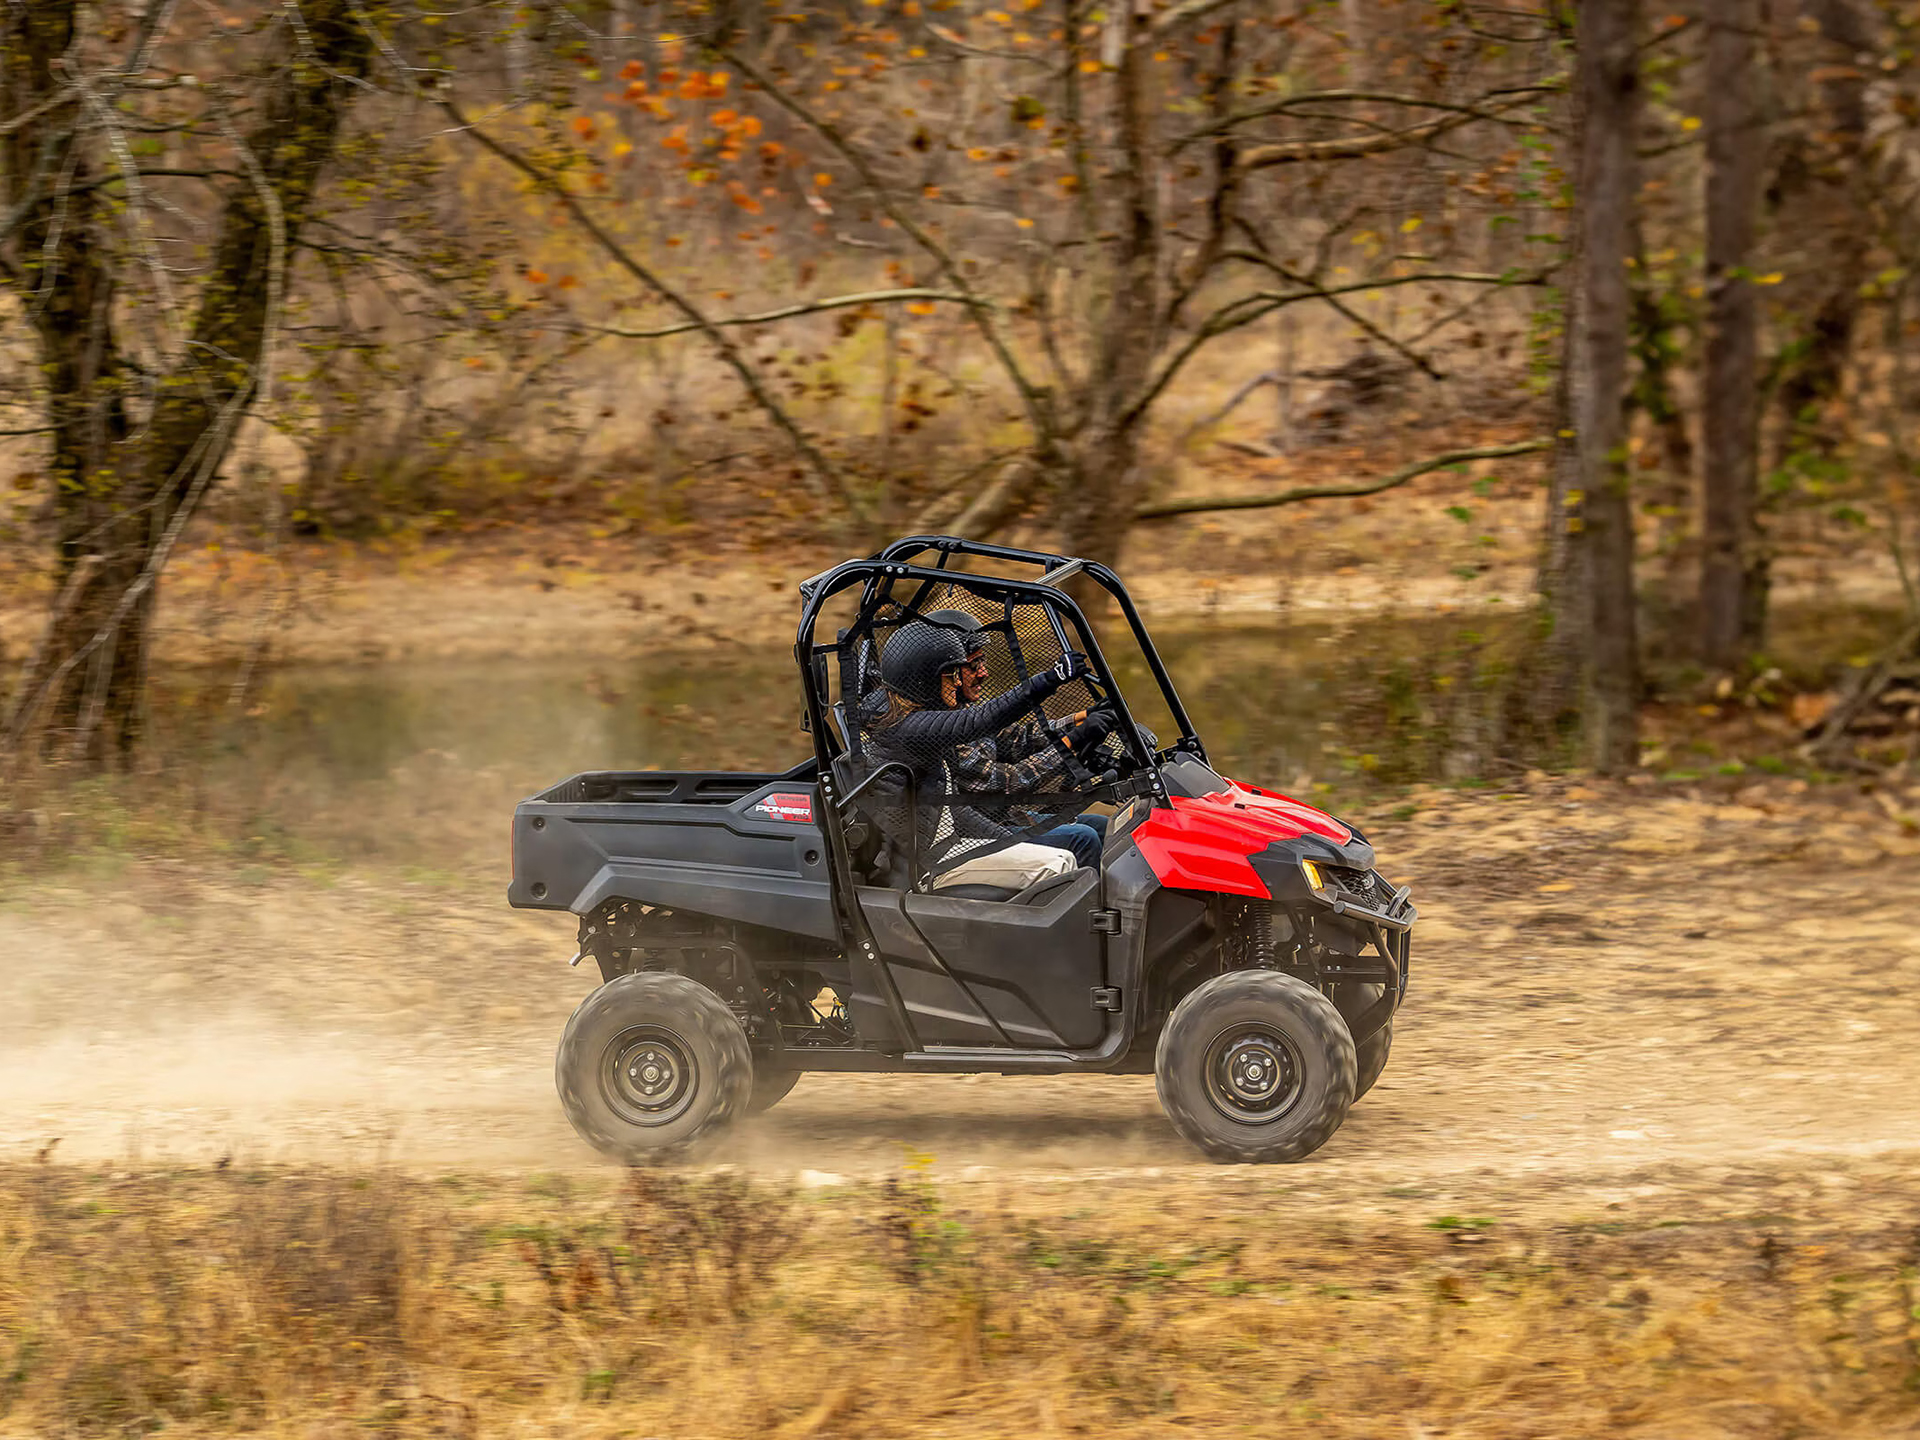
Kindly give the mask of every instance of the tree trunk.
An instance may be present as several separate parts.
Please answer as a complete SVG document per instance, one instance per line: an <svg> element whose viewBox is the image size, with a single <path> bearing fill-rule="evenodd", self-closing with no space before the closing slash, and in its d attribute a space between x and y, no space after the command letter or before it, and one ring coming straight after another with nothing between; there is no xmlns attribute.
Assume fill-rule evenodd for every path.
<svg viewBox="0 0 1920 1440"><path fill-rule="evenodd" d="M60 68L77 38L81 8L74 0L31 0L0 17L0 47L5 79L0 105L11 116L53 105L39 123L19 127L5 140L6 209L27 208L9 258L8 279L35 290L40 303L26 307L46 379L54 526L56 603L49 616L49 633L20 677L9 718L30 718L34 708L75 716L87 683L109 675L116 665L138 660L121 644L99 647L99 660L86 669L61 634L105 617L100 595L130 583L138 569L113 541L115 528L129 522L112 471L128 429L114 320L117 288L108 247L100 243L110 224L95 160L76 139L82 117L55 99L67 84ZM66 663L54 704L30 705L43 678Z"/></svg>
<svg viewBox="0 0 1920 1440"><path fill-rule="evenodd" d="M1087 388L1087 426L1072 448L1072 473L1061 478L1063 486L1063 543L1069 553L1117 564L1140 489L1138 455L1140 418L1134 404L1148 384L1155 349L1154 332L1159 318L1161 279L1158 160L1151 133L1152 42L1136 5L1124 4L1113 19L1119 34L1119 59L1111 84L1113 130L1122 151L1117 250L1110 272L1110 287Z"/></svg>
<svg viewBox="0 0 1920 1440"><path fill-rule="evenodd" d="M36 335L49 390L56 497L56 604L36 660L21 678L0 744L13 752L57 737L68 753L98 767L129 751L138 736L158 569L221 462L261 377L279 274L338 131L351 79L364 73L370 45L347 0L305 0L303 37L285 36L283 67L273 78L246 146L258 174L233 183L183 352L153 382L143 424L128 418L113 328L114 277L97 239L110 220L79 185L94 172L74 112L60 107L8 138L9 203L24 200L23 160L47 146L70 155L72 180L40 192L18 239L11 274L34 274L40 256L52 259ZM54 61L66 53L85 9L72 0L28 0L0 19L6 54L8 114L17 114L61 88Z"/></svg>
<svg viewBox="0 0 1920 1440"><path fill-rule="evenodd" d="M1801 14L1820 29L1824 62L1816 70L1818 96L1807 106L1814 114L1813 134L1799 134L1782 164L1771 202L1803 243L1786 285L1787 307L1803 317L1793 359L1781 370L1774 396L1778 422L1772 460L1775 469L1788 469L1799 456L1830 458L1844 437L1831 412L1840 396L1868 268L1874 226L1868 192L1874 181L1867 160L1867 73L1857 62L1880 47L1870 24L1849 0L1805 0Z"/></svg>
<svg viewBox="0 0 1920 1440"><path fill-rule="evenodd" d="M1638 671L1630 475L1625 451L1631 219L1637 189L1636 138L1639 92L1636 40L1637 0L1581 0L1578 12L1577 90L1580 109L1580 302L1576 311L1576 404L1580 499L1569 507L1569 570L1584 576L1588 602L1583 707L1589 764L1603 773L1630 768L1637 760Z"/></svg>
<svg viewBox="0 0 1920 1440"><path fill-rule="evenodd" d="M1760 21L1755 0L1708 0L1704 118L1706 147L1706 284L1709 309L1702 391L1703 511L1699 615L1701 656L1708 665L1734 669L1758 640L1751 627L1758 613L1751 594L1758 581L1755 512L1757 489L1757 298L1750 271L1761 170L1760 129L1754 94L1753 33Z"/></svg>
<svg viewBox="0 0 1920 1440"><path fill-rule="evenodd" d="M1537 580L1541 632L1537 647L1529 657L1529 679L1525 687L1526 725L1543 755L1557 754L1581 713L1592 606L1588 548L1580 542L1584 488L1578 424L1585 407L1586 373L1584 310L1577 282L1565 292L1562 318L1561 361L1553 402L1555 437ZM1576 222L1569 237L1569 271L1578 277L1583 241Z"/></svg>
<svg viewBox="0 0 1920 1440"><path fill-rule="evenodd" d="M1657 553L1661 562L1663 608L1678 609L1683 590L1692 589L1681 576L1697 558L1689 534L1694 498L1695 453L1685 411L1675 390L1673 372L1683 350L1676 336L1678 325L1658 282L1638 223L1633 230L1635 261L1631 288L1636 372L1632 390L1632 406L1650 426L1650 447L1640 460L1640 472L1654 476L1652 485L1641 482L1642 507L1657 520Z"/></svg>

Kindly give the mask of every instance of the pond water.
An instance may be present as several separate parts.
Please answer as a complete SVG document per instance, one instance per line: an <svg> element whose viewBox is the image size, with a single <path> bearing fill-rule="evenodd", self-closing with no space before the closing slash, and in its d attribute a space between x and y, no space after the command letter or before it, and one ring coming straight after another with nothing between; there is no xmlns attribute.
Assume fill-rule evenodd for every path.
<svg viewBox="0 0 1920 1440"><path fill-rule="evenodd" d="M156 700L156 745L172 762L187 762L217 790L240 795L279 828L339 830L337 821L357 808L388 816L397 797L422 823L434 807L452 817L473 807L503 805L581 770L647 768L782 769L807 757L812 742L801 729L798 675L790 650L770 647L660 652L625 662L510 661L282 668L258 687L246 718L226 708L213 682L178 676L161 683ZM1338 701L1333 651L1343 643L1324 631L1208 626L1158 635L1162 655L1216 764L1249 780L1286 788L1305 774L1330 778L1336 769L1323 749ZM1173 728L1139 655L1114 654L1127 698L1144 723L1170 738ZM406 819L383 848L405 840Z"/></svg>

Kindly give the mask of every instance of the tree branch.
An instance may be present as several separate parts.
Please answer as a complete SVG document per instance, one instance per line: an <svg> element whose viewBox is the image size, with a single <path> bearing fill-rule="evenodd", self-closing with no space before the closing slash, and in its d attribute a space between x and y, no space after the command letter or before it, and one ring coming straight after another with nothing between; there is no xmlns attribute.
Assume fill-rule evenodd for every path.
<svg viewBox="0 0 1920 1440"><path fill-rule="evenodd" d="M1259 373L1242 384L1227 401L1208 417L1191 425L1182 437L1183 441L1203 431L1219 425L1251 395L1262 386L1270 384L1281 385L1285 381L1282 373L1276 369Z"/></svg>
<svg viewBox="0 0 1920 1440"><path fill-rule="evenodd" d="M1163 35L1176 26L1189 20L1200 18L1213 11L1233 2L1233 0L1183 0L1154 18L1148 27L1148 34L1157 37Z"/></svg>
<svg viewBox="0 0 1920 1440"><path fill-rule="evenodd" d="M1336 287L1316 287L1292 293L1255 292L1238 297L1211 315L1165 363L1160 372L1128 410L1127 420L1135 420L1157 400L1185 364L1210 341L1259 320L1276 310L1289 305L1315 299L1328 300L1346 294L1423 283L1469 283L1499 285L1523 285L1543 283L1545 272L1525 275L1464 272L1441 272L1375 279ZM1237 256L1247 252L1230 252Z"/></svg>
<svg viewBox="0 0 1920 1440"><path fill-rule="evenodd" d="M79 93L77 87L70 84L51 95L36 105L0 124L0 136L9 135L72 99Z"/></svg>
<svg viewBox="0 0 1920 1440"><path fill-rule="evenodd" d="M637 330L575 322L577 329L614 337L633 339L657 339L704 329L705 325L735 327L760 325L820 312L877 304L907 301L944 302L966 304L989 304L961 293L919 288L904 288L836 296L749 315L710 319L703 324L690 321L651 330Z"/></svg>
<svg viewBox="0 0 1920 1440"><path fill-rule="evenodd" d="M437 102L457 126L492 154L527 177L539 189L554 197L575 221L615 263L685 315L690 329L697 329L709 339L755 400L786 436L810 469L827 498L836 500L858 519L867 518L867 506L855 495L832 463L817 449L760 380L758 373L720 328L680 292L639 261L606 231L556 176L469 122L454 100L444 96Z"/></svg>
<svg viewBox="0 0 1920 1440"><path fill-rule="evenodd" d="M814 114L807 106L772 82L762 71L730 49L717 37L711 43L716 54L747 80L824 139L853 167L885 213L911 240L935 260L939 267L934 279L944 278L966 297L970 317L1019 394L1039 446L1051 458L1057 447L1052 419L1046 398L1026 377L992 317L993 307L980 299L949 252L896 203L894 196L862 155L833 125Z"/></svg>
<svg viewBox="0 0 1920 1440"><path fill-rule="evenodd" d="M1485 110L1443 115L1435 120L1383 134L1328 140L1277 143L1249 150L1241 156L1241 165L1249 171L1281 165L1359 158L1384 153L1430 140L1477 120L1499 120L1504 112L1526 103L1528 96L1521 96Z"/></svg>
<svg viewBox="0 0 1920 1440"><path fill-rule="evenodd" d="M1355 310L1335 295L1326 293L1320 297L1334 310L1369 336L1394 351L1435 381L1444 381L1447 377L1432 362ZM1266 256L1244 251L1233 251L1222 257L1260 265L1292 284L1314 289L1319 289L1311 279Z"/></svg>
<svg viewBox="0 0 1920 1440"><path fill-rule="evenodd" d="M1315 104L1352 102L1396 105L1445 112L1465 120L1478 119L1502 120L1506 110L1514 108L1528 96L1555 92L1564 87L1557 82L1493 93L1505 97L1499 108L1489 109L1478 103L1460 104L1391 92L1345 89L1306 92L1219 117L1209 124L1175 139L1172 148L1177 151L1187 145L1252 121L1294 111Z"/></svg>
<svg viewBox="0 0 1920 1440"><path fill-rule="evenodd" d="M1254 496L1218 496L1165 502L1136 509L1132 518L1136 521L1154 521L1196 513L1270 508L1322 498L1355 498L1373 495L1400 486L1419 476L1465 462L1506 458L1547 450L1556 443L1550 438L1539 438L1507 445L1456 450L1446 452L1393 472L1378 480L1358 486L1312 486Z"/></svg>

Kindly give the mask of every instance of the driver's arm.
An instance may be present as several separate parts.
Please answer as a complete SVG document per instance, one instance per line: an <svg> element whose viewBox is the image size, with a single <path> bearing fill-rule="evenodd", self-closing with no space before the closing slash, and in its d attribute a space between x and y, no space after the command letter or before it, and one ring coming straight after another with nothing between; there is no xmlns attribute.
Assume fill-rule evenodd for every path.
<svg viewBox="0 0 1920 1440"><path fill-rule="evenodd" d="M995 758L1009 762L1017 761L1043 749L1053 749L1053 738L1061 735L1085 718L1087 712L1082 710L1065 717L1048 720L1044 727L1031 716L1020 719L994 736Z"/></svg>
<svg viewBox="0 0 1920 1440"><path fill-rule="evenodd" d="M998 698L956 710L926 709L905 716L885 730L891 744L924 754L992 736L1067 681L1058 669L1043 671Z"/></svg>
<svg viewBox="0 0 1920 1440"><path fill-rule="evenodd" d="M963 792L1013 795L1037 791L1045 780L1058 773L1064 765L1065 755L1058 746L1050 744L1014 762L998 760L995 740L988 738L956 746L952 761L956 788Z"/></svg>

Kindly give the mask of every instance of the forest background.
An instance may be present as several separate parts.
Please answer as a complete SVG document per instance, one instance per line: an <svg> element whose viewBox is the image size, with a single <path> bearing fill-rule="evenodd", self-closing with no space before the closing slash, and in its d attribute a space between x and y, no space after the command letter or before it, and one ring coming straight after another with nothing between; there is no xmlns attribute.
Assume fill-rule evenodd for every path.
<svg viewBox="0 0 1920 1440"><path fill-rule="evenodd" d="M1898 0L704 0L11 0L0 8L0 1423L35 1434L797 1435L1303 1433L1358 1437L1910 1435L1920 1378L1920 1020L1911 900L1920 871L1920 601L1914 351L1920 344L1920 5ZM568 1131L550 1086L554 1040L584 990L572 918L505 907L506 820L515 799L594 767L784 768L803 756L791 645L800 578L921 529L1058 548L1118 563L1218 764L1353 817L1421 907L1414 982L1389 1072L1309 1166L1202 1166L1168 1129L1146 1077L812 1076L718 1151L721 1172L610 1172Z"/></svg>
<svg viewBox="0 0 1920 1440"><path fill-rule="evenodd" d="M133 764L154 713L155 636L182 632L165 657L231 673L230 711L312 616L344 557L505 566L668 564L783 581L891 534L934 528L1041 543L1181 579L1168 604L1297 614L1300 601L1410 618L1337 653L1353 670L1335 751L1348 770L1459 776L1573 763L1623 773L1687 745L1721 760L1847 766L1906 763L1899 680L1865 750L1839 731L1873 707L1911 647L1912 279L1920 110L1911 7L1832 0L1683 7L1340 3L887 0L812 7L659 3L81 5L37 1L8 11L4 56L5 498L4 748L9 773ZM729 623L779 629L784 613L764 603Z"/></svg>
<svg viewBox="0 0 1920 1440"><path fill-rule="evenodd" d="M777 574L913 529L1015 537L1203 579L1373 573L1388 606L1471 613L1413 675L1398 656L1358 678L1405 694L1370 708L1376 730L1427 734L1421 755L1461 772L1506 763L1633 768L1660 739L1656 704L1773 712L1776 752L1831 706L1794 698L1895 641L1912 617L1912 275L1920 112L1909 7L1838 0L1677 8L1211 0L1101 7L1082 0L887 0L825 7L610 4L83 6L41 0L9 9L4 36L4 414L8 764L123 765L139 747L161 600L180 565L200 562L258 622L183 658L258 673L309 572L341 554L519 536ZM1810 626L1831 642L1794 644L1781 614L1809 601L1879 612Z"/></svg>

